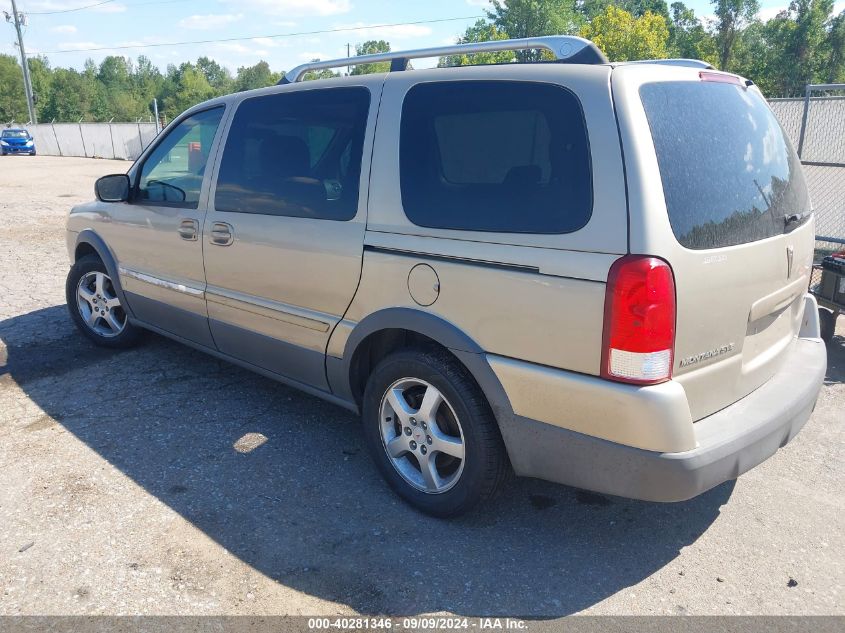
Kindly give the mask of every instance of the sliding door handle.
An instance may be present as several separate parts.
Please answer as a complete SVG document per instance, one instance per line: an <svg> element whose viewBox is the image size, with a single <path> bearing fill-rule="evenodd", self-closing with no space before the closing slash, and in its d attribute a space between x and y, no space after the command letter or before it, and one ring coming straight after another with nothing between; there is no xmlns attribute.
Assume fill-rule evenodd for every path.
<svg viewBox="0 0 845 633"><path fill-rule="evenodd" d="M232 226L226 223L218 222L214 222L211 227L211 235L210 242L213 244L223 246L227 246L232 244L234 239L234 230Z"/></svg>
<svg viewBox="0 0 845 633"><path fill-rule="evenodd" d="M190 241L196 241L198 232L198 224L197 220L191 219L182 219L177 231L182 239Z"/></svg>

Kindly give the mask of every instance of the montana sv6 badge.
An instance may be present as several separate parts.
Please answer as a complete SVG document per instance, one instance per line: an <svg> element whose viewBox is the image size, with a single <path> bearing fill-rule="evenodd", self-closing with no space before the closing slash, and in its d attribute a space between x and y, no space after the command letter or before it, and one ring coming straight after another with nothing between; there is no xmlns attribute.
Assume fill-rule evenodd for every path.
<svg viewBox="0 0 845 633"><path fill-rule="evenodd" d="M734 343L732 342L718 348L684 358L680 361L680 367L685 367L706 360L726 354L734 349Z"/></svg>

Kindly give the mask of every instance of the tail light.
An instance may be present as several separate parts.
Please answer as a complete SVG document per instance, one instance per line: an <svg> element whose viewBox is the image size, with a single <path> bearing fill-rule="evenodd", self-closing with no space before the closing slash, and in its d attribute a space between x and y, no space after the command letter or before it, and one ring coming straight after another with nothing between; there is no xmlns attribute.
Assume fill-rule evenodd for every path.
<svg viewBox="0 0 845 633"><path fill-rule="evenodd" d="M676 306L674 278L672 270L664 260L648 256L630 255L618 259L610 269L606 291L601 376L606 379L637 384L654 384L671 379L674 349Z"/></svg>

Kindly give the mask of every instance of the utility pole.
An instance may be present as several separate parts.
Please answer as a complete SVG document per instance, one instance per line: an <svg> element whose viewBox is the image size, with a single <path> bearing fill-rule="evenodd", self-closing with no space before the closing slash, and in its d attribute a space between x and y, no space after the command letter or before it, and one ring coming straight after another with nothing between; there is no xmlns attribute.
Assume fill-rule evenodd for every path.
<svg viewBox="0 0 845 633"><path fill-rule="evenodd" d="M351 47L350 43L346 43L347 51L347 58L351 58L350 51ZM351 75L351 66L347 65L347 76Z"/></svg>
<svg viewBox="0 0 845 633"><path fill-rule="evenodd" d="M12 16L17 33L19 49L23 73L24 84L26 95L29 114L29 118L32 124L37 124L37 120L32 87L27 60L21 28L21 21L24 16L17 11L15 0L11 0L12 8ZM10 16L6 14L7 21L11 21Z"/></svg>

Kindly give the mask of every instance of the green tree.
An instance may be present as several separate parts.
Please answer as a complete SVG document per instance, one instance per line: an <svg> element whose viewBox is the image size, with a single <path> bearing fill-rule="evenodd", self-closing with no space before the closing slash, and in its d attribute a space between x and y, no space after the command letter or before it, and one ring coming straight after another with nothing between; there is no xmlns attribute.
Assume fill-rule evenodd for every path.
<svg viewBox="0 0 845 633"><path fill-rule="evenodd" d="M457 55L453 55L440 58L438 62L438 67L460 66L476 64L486 64L507 63L515 61L514 51L500 51L496 52ZM463 36L457 39L456 44L465 44L508 39L508 35L499 29L495 24L479 18L474 25L467 28Z"/></svg>
<svg viewBox="0 0 845 633"><path fill-rule="evenodd" d="M827 30L829 17L833 9L833 0L793 0L789 7L789 14L794 16L795 25L786 47L786 56L790 61L787 75L786 92L792 94L801 93L805 84L819 81L822 77L823 57L823 48L828 36Z"/></svg>
<svg viewBox="0 0 845 633"><path fill-rule="evenodd" d="M219 64L215 61L205 56L201 56L196 63L196 67L206 78L209 83L214 89L216 94L220 96L232 92L234 80L229 70Z"/></svg>
<svg viewBox="0 0 845 633"><path fill-rule="evenodd" d="M339 73L328 69L321 69L319 70L315 70L307 71L302 77L302 81L309 81L313 80L334 78L339 76ZM312 59L311 62L316 62L321 61L318 59Z"/></svg>
<svg viewBox="0 0 845 633"><path fill-rule="evenodd" d="M669 29L663 16L647 12L642 16L637 18L627 11L611 5L606 8L604 13L595 17L592 21L582 27L581 36L592 40L607 56L612 61L623 61L643 59L658 59L667 57L667 44L669 36Z"/></svg>
<svg viewBox="0 0 845 633"><path fill-rule="evenodd" d="M694 11L686 6L683 2L673 2L670 8L669 37L669 54L673 57L704 60L715 66L718 62L718 58L715 39L705 28L701 21L697 18Z"/></svg>
<svg viewBox="0 0 845 633"><path fill-rule="evenodd" d="M574 2L569 0L493 0L491 10L487 12L488 19L494 23L501 33L505 33L511 38L522 38L548 35L577 33L582 20L581 16L576 12ZM519 61L536 61L542 58L538 51L517 51L516 56Z"/></svg>
<svg viewBox="0 0 845 633"><path fill-rule="evenodd" d="M725 70L729 67L734 46L742 30L755 19L760 7L758 0L711 0L716 18L716 36L718 52L718 68Z"/></svg>
<svg viewBox="0 0 845 633"><path fill-rule="evenodd" d="M209 83L205 75L192 64L183 64L174 74L174 79L171 92L164 97L163 102L166 115L171 119L190 107L215 96L214 88Z"/></svg>
<svg viewBox="0 0 845 633"><path fill-rule="evenodd" d="M384 40L370 40L356 46L356 56L390 52L391 50L390 44ZM378 62L380 63L358 64L352 67L351 75L359 75L388 72L390 69L390 62Z"/></svg>
<svg viewBox="0 0 845 633"><path fill-rule="evenodd" d="M823 57L821 65L821 80L826 83L845 83L845 9L840 14L830 20L827 39L822 53Z"/></svg>
<svg viewBox="0 0 845 633"><path fill-rule="evenodd" d="M281 74L272 71L266 61L262 60L253 66L238 68L234 86L236 91L242 91L260 88L275 85L281 78Z"/></svg>
<svg viewBox="0 0 845 633"><path fill-rule="evenodd" d="M665 0L627 0L617 4L636 17L643 17L647 12L662 16L668 22L670 18L669 8Z"/></svg>
<svg viewBox="0 0 845 633"><path fill-rule="evenodd" d="M28 113L21 68L15 57L10 55L0 54L0 94L0 123L4 124L12 120L25 122L28 118Z"/></svg>
<svg viewBox="0 0 845 633"><path fill-rule="evenodd" d="M48 59L44 55L27 59L30 71L30 75L38 120L42 121L45 104L51 92L51 87L53 74L50 67Z"/></svg>
<svg viewBox="0 0 845 633"><path fill-rule="evenodd" d="M42 116L47 121L54 119L58 121L76 121L84 117L91 120L94 101L94 94L95 84L83 75L74 69L56 68L52 74L51 91L48 98L39 100L43 105Z"/></svg>

